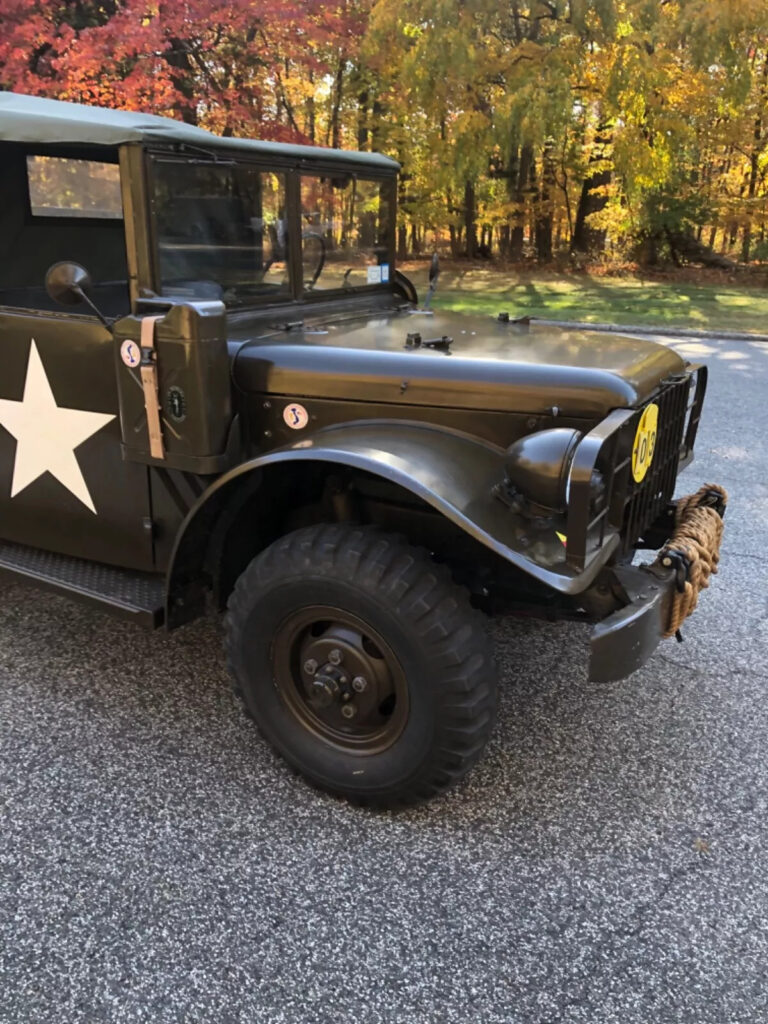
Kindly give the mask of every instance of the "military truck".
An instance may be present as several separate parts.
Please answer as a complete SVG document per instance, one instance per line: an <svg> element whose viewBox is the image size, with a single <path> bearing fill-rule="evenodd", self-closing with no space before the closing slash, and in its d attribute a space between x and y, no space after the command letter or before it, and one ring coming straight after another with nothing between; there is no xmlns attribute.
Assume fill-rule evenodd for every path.
<svg viewBox="0 0 768 1024"><path fill-rule="evenodd" d="M225 648L235 690L268 742L311 783L361 804L392 807L428 799L462 778L484 748L494 719L496 679L486 615L515 614L592 621L590 672L594 680L620 679L642 666L668 628L668 607L687 568L678 558L633 566L636 551L662 549L674 529L676 476L692 457L706 386L706 369L688 365L668 347L628 337L559 332L521 323L505 309L465 318L427 309L394 261L398 163L384 156L216 136L171 119L0 92L0 570L11 579L32 582L149 627L175 629L215 610L225 611Z"/></svg>

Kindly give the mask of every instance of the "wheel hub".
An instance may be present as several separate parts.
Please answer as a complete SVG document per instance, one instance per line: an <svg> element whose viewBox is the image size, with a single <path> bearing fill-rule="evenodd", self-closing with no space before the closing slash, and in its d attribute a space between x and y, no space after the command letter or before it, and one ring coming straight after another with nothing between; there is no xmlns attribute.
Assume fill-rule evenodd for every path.
<svg viewBox="0 0 768 1024"><path fill-rule="evenodd" d="M315 609L296 612L276 634L274 650L276 659L275 678L289 707L308 727L334 743L363 752L371 752L389 745L400 732L407 717L408 695L404 675L392 651L382 638L355 616L337 609Z"/></svg>
<svg viewBox="0 0 768 1024"><path fill-rule="evenodd" d="M366 652L362 636L334 622L320 638L307 637L301 649L302 666L302 680L309 699L316 707L325 709L335 705L340 709L343 705L357 700L369 688L368 679L374 680L374 689L370 692L367 704L374 704L378 694L374 692L376 683L385 688L389 685L388 673L381 672L381 655L377 659L373 654ZM353 714L346 712L343 716L348 719L353 717L362 709L352 704L356 708Z"/></svg>
<svg viewBox="0 0 768 1024"><path fill-rule="evenodd" d="M322 708L330 707L339 696L340 691L337 679L329 674L318 672L313 677L310 689L310 697L315 706Z"/></svg>

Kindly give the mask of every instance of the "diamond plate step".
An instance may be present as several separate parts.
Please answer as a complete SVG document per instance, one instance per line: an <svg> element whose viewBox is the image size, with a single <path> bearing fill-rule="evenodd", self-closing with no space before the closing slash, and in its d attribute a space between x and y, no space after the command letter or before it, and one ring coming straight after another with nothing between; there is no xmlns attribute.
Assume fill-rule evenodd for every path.
<svg viewBox="0 0 768 1024"><path fill-rule="evenodd" d="M86 603L92 604L111 614L126 618L153 629L164 623L165 589L163 577L128 570L6 542L0 540L0 574L12 576Z"/></svg>

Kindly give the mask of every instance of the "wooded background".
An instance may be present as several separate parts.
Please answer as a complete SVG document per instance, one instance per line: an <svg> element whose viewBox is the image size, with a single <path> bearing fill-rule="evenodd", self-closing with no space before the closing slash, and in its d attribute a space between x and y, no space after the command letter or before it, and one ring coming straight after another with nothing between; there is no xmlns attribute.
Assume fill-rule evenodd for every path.
<svg viewBox="0 0 768 1024"><path fill-rule="evenodd" d="M401 256L441 244L458 256L500 256L510 261L601 258L688 261L717 265L768 261L768 0L422 0L303 0L0 0L0 88L165 114L224 133L387 152L403 163L398 244Z"/></svg>

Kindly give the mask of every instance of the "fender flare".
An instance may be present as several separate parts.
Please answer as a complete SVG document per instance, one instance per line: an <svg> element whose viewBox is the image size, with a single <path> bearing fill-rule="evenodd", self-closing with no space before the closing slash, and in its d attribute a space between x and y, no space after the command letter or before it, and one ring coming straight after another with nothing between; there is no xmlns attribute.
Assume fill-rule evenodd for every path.
<svg viewBox="0 0 768 1024"><path fill-rule="evenodd" d="M504 479L503 449L462 432L413 422L372 420L334 426L245 462L219 477L198 499L178 531L167 574L167 619L170 629L191 617L186 612L174 613L174 593L178 591L181 556L186 541L195 536L195 526L206 523L206 510L215 505L215 497L240 479L276 464L322 462L366 471L406 489L441 513L465 532L517 568L562 594L576 594L587 588L612 553L616 543L609 543L582 573L566 564L563 546L552 528L550 542L531 545L529 524L493 495L493 487Z"/></svg>

